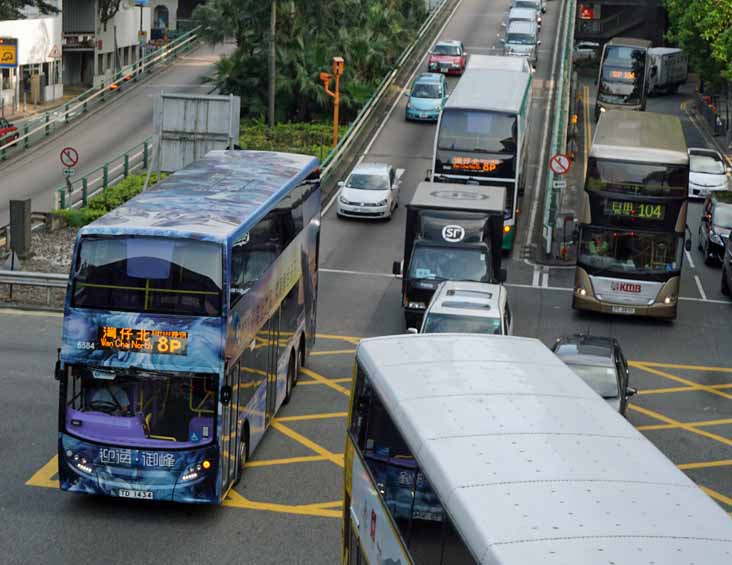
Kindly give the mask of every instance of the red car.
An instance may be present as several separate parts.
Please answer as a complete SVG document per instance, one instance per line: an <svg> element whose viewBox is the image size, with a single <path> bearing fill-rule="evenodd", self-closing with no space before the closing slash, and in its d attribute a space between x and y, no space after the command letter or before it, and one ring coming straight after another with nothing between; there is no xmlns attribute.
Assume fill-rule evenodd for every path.
<svg viewBox="0 0 732 565"><path fill-rule="evenodd" d="M462 75L464 71L467 59L467 54L461 41L450 40L438 42L430 53L428 61L428 70L432 72L440 72L446 74Z"/></svg>
<svg viewBox="0 0 732 565"><path fill-rule="evenodd" d="M0 118L0 146L2 146L17 139L19 135L17 128L11 124L4 118Z"/></svg>

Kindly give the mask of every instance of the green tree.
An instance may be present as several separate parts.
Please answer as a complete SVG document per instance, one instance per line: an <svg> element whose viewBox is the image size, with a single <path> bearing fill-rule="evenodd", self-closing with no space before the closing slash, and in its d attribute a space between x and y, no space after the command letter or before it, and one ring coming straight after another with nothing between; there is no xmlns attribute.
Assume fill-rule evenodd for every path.
<svg viewBox="0 0 732 565"><path fill-rule="evenodd" d="M688 54L690 63L704 80L719 84L723 79L732 80L732 0L665 0L669 21L668 39L679 46Z"/></svg>
<svg viewBox="0 0 732 565"><path fill-rule="evenodd" d="M59 12L55 5L45 0L0 0L0 21L7 20L24 19L25 15L21 11L24 7L31 6L36 7L42 14L46 15L55 14Z"/></svg>

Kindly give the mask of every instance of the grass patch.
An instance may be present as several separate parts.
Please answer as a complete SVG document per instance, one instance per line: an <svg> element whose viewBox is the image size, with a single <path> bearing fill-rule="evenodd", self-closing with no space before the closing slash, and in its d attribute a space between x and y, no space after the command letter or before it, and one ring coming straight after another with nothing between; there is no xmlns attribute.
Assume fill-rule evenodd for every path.
<svg viewBox="0 0 732 565"><path fill-rule="evenodd" d="M141 192L145 182L146 174L131 175L89 199L87 206L77 209L70 208L55 210L53 214L66 220L69 226L78 228L90 223L126 202ZM151 174L149 184L155 184L158 179L158 174ZM166 178L167 174L161 174L160 179Z"/></svg>
<svg viewBox="0 0 732 565"><path fill-rule="evenodd" d="M277 151L311 155L321 160L325 159L332 147L333 125L326 123L289 123L277 124L274 128L270 128L263 121L243 121L240 127L240 149L254 150ZM348 130L348 126L340 126L339 131L339 137L343 137Z"/></svg>

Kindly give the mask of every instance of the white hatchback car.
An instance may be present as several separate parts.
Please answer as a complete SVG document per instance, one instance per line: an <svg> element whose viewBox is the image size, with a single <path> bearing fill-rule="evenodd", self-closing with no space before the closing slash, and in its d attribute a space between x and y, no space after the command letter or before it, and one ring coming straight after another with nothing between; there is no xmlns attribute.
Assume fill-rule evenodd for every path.
<svg viewBox="0 0 732 565"><path fill-rule="evenodd" d="M506 288L500 285L485 283L458 281L445 281L438 286L425 312L420 333L475 333L505 335L513 335L513 326L511 312L508 302ZM410 328L409 333L416 333L416 329Z"/></svg>
<svg viewBox="0 0 732 565"><path fill-rule="evenodd" d="M346 181L337 183L341 188L337 200L337 215L358 218L379 218L390 219L394 210L398 205L400 184L404 169L394 169L391 165L382 163L362 163L353 168Z"/></svg>
<svg viewBox="0 0 732 565"><path fill-rule="evenodd" d="M730 190L729 178L730 169L718 151L704 148L689 148L689 174L688 197L693 198L705 198L711 191Z"/></svg>

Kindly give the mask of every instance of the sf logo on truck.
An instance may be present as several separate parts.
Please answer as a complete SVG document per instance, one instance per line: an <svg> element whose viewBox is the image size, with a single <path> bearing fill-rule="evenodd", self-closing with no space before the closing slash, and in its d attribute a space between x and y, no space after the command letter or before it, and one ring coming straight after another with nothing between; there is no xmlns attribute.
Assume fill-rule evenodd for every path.
<svg viewBox="0 0 732 565"><path fill-rule="evenodd" d="M442 236L445 241L452 243L457 243L463 240L465 236L465 230L462 226L456 225L448 225L442 228Z"/></svg>

